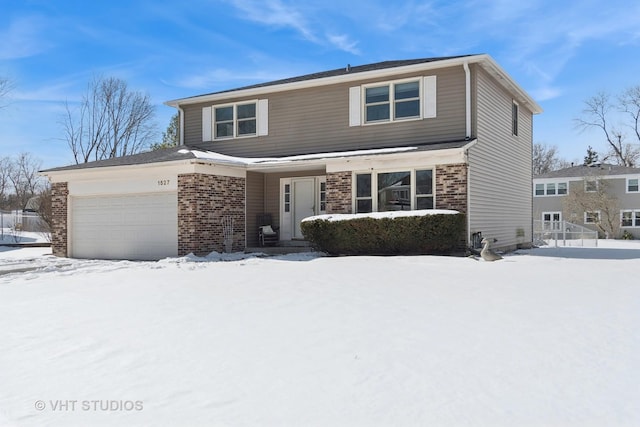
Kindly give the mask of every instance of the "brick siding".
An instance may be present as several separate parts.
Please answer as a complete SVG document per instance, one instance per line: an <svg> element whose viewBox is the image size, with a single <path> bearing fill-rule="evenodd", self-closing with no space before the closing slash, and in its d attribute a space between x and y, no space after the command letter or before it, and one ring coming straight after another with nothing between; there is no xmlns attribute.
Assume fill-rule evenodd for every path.
<svg viewBox="0 0 640 427"><path fill-rule="evenodd" d="M51 245L53 255L63 257L68 256L67 250L68 222L67 214L68 210L67 206L68 200L68 185L65 181L61 183L53 183L51 186L51 192L52 198L51 202L52 216Z"/></svg>
<svg viewBox="0 0 640 427"><path fill-rule="evenodd" d="M229 216L233 218L233 251L243 251L245 247L245 178L240 178L199 174L184 174L178 176L178 254L182 256L191 253L198 255L205 255L213 251L224 252L223 218Z"/></svg>
<svg viewBox="0 0 640 427"><path fill-rule="evenodd" d="M327 201L326 212L333 214L339 213L348 214L352 212L352 172L339 172L337 173L328 173L326 179L326 197Z"/></svg>
<svg viewBox="0 0 640 427"><path fill-rule="evenodd" d="M435 193L436 203L436 209L449 209L456 210L463 213L467 213L467 164L454 164L448 165L437 166L435 171L436 177L436 189Z"/></svg>

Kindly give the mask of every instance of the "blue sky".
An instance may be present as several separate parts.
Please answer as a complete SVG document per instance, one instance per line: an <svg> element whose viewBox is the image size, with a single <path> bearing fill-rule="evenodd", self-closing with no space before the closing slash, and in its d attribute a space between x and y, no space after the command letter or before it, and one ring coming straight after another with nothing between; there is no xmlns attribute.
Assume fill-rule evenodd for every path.
<svg viewBox="0 0 640 427"><path fill-rule="evenodd" d="M155 0L58 0L0 0L0 75L12 80L15 88L0 110L0 158L26 151L41 159L45 168L73 163L59 123L66 101L72 104L80 99L90 79L97 74L125 79L131 89L148 93L157 108L158 139L175 110L163 105L164 101L319 71L386 60L480 53L490 54L546 111L534 119L534 141L559 146L560 154L569 161L583 159L588 144L601 151L606 148L598 131L579 132L572 121L581 114L584 100L602 90L615 94L628 87L640 84L640 3L620 0L600 1L514 0L428 1L348 0L193 0L186 2Z"/></svg>

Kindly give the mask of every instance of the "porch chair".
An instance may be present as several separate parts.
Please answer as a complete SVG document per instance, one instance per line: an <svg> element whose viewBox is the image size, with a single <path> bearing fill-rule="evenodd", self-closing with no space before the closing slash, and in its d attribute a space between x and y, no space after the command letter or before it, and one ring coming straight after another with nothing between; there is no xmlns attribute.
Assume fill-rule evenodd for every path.
<svg viewBox="0 0 640 427"><path fill-rule="evenodd" d="M268 246L272 246L276 245L279 241L279 227L274 226L272 220L272 215L268 213L257 215L258 240L260 247Z"/></svg>

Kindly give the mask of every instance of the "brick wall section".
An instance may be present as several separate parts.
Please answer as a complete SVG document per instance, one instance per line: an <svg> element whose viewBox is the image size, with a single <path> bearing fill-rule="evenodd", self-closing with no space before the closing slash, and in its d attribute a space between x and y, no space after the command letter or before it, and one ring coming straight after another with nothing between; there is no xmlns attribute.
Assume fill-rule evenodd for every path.
<svg viewBox="0 0 640 427"><path fill-rule="evenodd" d="M53 183L51 186L52 201L51 199L52 217L51 244L53 256L68 257L67 249L68 223L67 218L68 208L67 210L68 196L68 185L65 181L61 183Z"/></svg>
<svg viewBox="0 0 640 427"><path fill-rule="evenodd" d="M213 251L224 252L223 218L230 215L233 219L233 251L243 251L245 247L245 191L246 179L240 178L200 174L184 174L178 176L178 252L180 256L192 253L199 255L205 255Z"/></svg>
<svg viewBox="0 0 640 427"><path fill-rule="evenodd" d="M463 213L467 213L467 164L454 164L448 165L437 166L435 171L436 177L436 188L435 192L436 202L436 209L449 209L456 210Z"/></svg>
<svg viewBox="0 0 640 427"><path fill-rule="evenodd" d="M339 172L337 173L328 173L326 177L326 197L327 201L326 212L335 214L340 213L348 214L352 213L352 172Z"/></svg>

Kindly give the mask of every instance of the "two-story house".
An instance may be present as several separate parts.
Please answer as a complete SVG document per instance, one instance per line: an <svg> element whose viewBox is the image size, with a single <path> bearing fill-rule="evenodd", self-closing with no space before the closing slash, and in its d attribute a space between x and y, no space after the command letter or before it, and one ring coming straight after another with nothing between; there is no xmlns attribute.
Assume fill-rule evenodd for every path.
<svg viewBox="0 0 640 427"><path fill-rule="evenodd" d="M599 163L591 165L578 165L536 176L533 180L534 208L534 219L541 221L548 227L557 227L562 220L598 231L597 223L604 220L603 216L612 212L602 212L602 208L598 208L599 203L608 210L612 210L620 232L626 231L636 238L640 238L640 168L636 168ZM583 203L566 203L571 193L585 199ZM581 205L594 207L587 210L580 208ZM588 199L601 198L594 201Z"/></svg>
<svg viewBox="0 0 640 427"><path fill-rule="evenodd" d="M180 147L43 171L52 182L54 219L53 252L59 256L145 259L222 250L225 236L232 239L232 249L240 251L257 245L257 216L269 213L283 242L303 238L299 227L303 218L322 213L361 213L405 209L454 209L466 214L468 240L476 232L499 240L495 246L507 249L532 242L531 152L533 115L542 109L489 55L480 55L393 61L354 66L166 102L180 112Z"/></svg>

